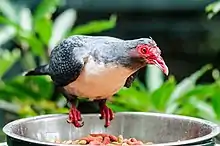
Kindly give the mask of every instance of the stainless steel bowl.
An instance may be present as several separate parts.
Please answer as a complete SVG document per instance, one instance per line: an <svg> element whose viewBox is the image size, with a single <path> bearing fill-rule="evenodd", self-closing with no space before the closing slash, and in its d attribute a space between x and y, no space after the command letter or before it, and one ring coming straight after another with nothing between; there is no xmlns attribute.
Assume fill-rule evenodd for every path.
<svg viewBox="0 0 220 146"><path fill-rule="evenodd" d="M53 143L47 142L56 139L66 140L79 138L87 135L91 133L107 133L111 134L118 135L122 134L125 138L134 137L138 139L142 140L146 142L151 142L155 143L155 146L164 146L189 145L193 145L212 139L220 133L218 125L208 121L195 118L175 115L162 114L156 113L132 112L124 112L120 113L116 113L115 118L111 123L110 127L104 129L104 121L99 119L99 114L89 114L83 115L83 120L86 122L82 128L76 128L66 122L67 115L56 114L54 115L46 115L35 117L17 120L10 123L6 125L3 129L8 138L8 145L10 146L11 140L15 140L23 142L24 144L27 143L37 145L56 145Z"/></svg>

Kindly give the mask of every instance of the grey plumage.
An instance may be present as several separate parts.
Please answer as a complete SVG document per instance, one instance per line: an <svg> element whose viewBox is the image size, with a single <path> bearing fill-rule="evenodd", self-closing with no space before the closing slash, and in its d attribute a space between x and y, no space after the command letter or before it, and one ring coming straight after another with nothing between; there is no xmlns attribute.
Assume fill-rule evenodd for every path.
<svg viewBox="0 0 220 146"><path fill-rule="evenodd" d="M118 38L103 36L91 36L75 35L77 36L72 36L62 41L52 50L50 57L50 61L48 65L38 67L34 70L28 72L25 76L32 75L50 75L56 86L64 86L76 80L82 70L88 56L91 55L94 57L95 61L105 63L106 65L110 64L114 64L123 66L128 67L132 67L132 64L137 67L136 63L140 65L145 62L139 59L135 62L135 58L131 58L128 54L129 50L134 48L137 44L143 42L150 41L150 39L144 39L130 40L126 41ZM129 78L136 78L132 74ZM126 87L130 86L127 82Z"/></svg>

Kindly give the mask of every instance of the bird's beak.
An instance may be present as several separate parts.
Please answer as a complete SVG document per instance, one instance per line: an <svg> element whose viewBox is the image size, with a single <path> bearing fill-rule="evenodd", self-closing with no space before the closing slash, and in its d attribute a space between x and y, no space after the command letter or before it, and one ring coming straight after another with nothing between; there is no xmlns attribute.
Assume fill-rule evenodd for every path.
<svg viewBox="0 0 220 146"><path fill-rule="evenodd" d="M169 70L166 64L165 63L165 62L161 56L157 57L157 58L152 61L154 61L154 65L156 66L163 71L164 74L168 76L169 72Z"/></svg>

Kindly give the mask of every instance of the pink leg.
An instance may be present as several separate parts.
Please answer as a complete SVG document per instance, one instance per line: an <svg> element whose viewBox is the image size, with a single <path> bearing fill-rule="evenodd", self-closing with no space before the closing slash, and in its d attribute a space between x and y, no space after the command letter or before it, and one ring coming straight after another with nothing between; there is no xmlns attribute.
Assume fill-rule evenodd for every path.
<svg viewBox="0 0 220 146"><path fill-rule="evenodd" d="M79 123L79 121L82 121L81 114L79 110L76 109L78 108L74 107L76 106L72 104L72 105L69 112L69 119L67 121L68 123L72 123L75 127L82 127L84 123L85 122Z"/></svg>
<svg viewBox="0 0 220 146"><path fill-rule="evenodd" d="M64 88L58 87L58 89L63 95L67 100L67 102L71 104L71 105L69 113L69 118L67 120L68 123L72 123L75 127L82 127L84 123L85 122L80 122L78 121L82 121L81 114L79 110L78 110L76 105L78 104L77 96L69 94Z"/></svg>
<svg viewBox="0 0 220 146"><path fill-rule="evenodd" d="M101 115L100 119L105 119L105 127L108 127L110 125L110 121L114 118L114 114L112 110L106 106L106 100L99 100L100 113Z"/></svg>

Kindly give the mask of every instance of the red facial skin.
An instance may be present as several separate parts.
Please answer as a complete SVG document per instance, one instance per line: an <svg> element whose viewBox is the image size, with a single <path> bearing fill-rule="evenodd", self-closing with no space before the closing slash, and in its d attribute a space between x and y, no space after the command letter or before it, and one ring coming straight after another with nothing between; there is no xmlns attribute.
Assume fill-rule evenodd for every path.
<svg viewBox="0 0 220 146"><path fill-rule="evenodd" d="M166 66L165 62L161 56L161 52L159 48L155 45L157 44L153 42L149 44L142 44L137 46L136 48L139 55L145 59L148 64L151 64L156 66L162 70L164 74L168 75L169 73L169 71L167 65Z"/></svg>

